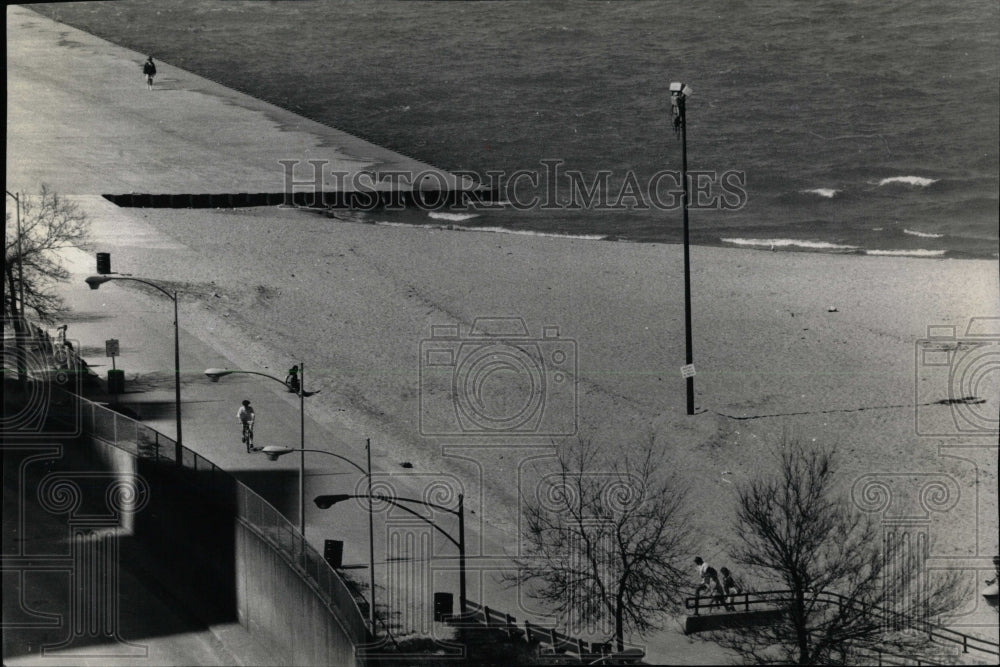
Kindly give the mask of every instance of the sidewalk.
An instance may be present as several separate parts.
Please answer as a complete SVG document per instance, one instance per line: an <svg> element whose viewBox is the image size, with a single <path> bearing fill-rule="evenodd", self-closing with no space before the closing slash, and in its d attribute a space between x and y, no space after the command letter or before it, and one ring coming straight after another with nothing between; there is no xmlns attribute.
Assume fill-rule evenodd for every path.
<svg viewBox="0 0 1000 667"><path fill-rule="evenodd" d="M171 193L282 191L285 173L278 160L299 160L302 165L295 178L308 180L312 171L306 160L324 160L326 176L334 169L354 174L364 169L440 172L442 180L455 179L450 174L161 62L155 89L148 92L137 67L146 57L16 6L7 8L8 68L7 188L31 194L43 183L75 200L91 219L94 248L112 252L112 270L156 280L148 265L153 258L166 257L172 266L199 261L196 253L143 223L144 209L120 209L100 195L129 191ZM294 521L298 520L298 457L289 455L275 462L244 452L235 412L243 399L251 399L257 411L257 444L300 447L299 399L278 383L255 375L233 375L211 384L203 371L215 367L263 372L282 379L293 364L306 361L306 389L314 388L307 359L275 355L270 341L249 341L238 349L225 348L213 336L204 314L180 289L179 318L184 444L251 485ZM71 250L63 256L72 277L57 288L73 311L60 324L68 324L67 337L103 381L113 363L104 354L105 340L119 339L122 353L114 362L126 374L126 393L117 399L145 423L173 438L175 434L172 302L164 295L127 281L108 283L91 292L82 280L95 272L95 255ZM331 449L363 465L365 436L327 418L318 424L306 400L306 445L319 449ZM345 562L367 562L367 530L362 516L337 512L352 519L333 534L307 531L310 542L322 550L325 537L345 540ZM323 480L323 492L352 492L358 475L351 467L330 457L308 455L308 477ZM295 214L269 208L269 215ZM327 526L332 518L328 512L319 518ZM372 466L381 465L377 448Z"/></svg>
<svg viewBox="0 0 1000 667"><path fill-rule="evenodd" d="M301 159L309 177L307 159L326 160L326 171L371 168L424 171L433 168L161 63L156 91L147 92L133 64L145 57L43 18L21 7L7 8L8 68L7 189L32 195L42 182L77 202L91 219L94 246L114 249L113 269L143 276L141 259L128 266L129 258L167 251L183 255L187 249L161 236L142 222L142 210L119 209L99 195L132 191L179 192L280 191L285 187L280 159ZM179 311L184 444L253 487L295 523L298 519L298 457L291 455L273 463L261 455L248 455L240 441L236 411L242 399L251 398L258 412L257 443L300 447L299 399L277 383L255 375L233 375L213 384L203 373L209 367L254 370L281 378L298 359L256 356L247 348L228 355L205 336L192 303L181 294ZM67 250L63 259L72 276L56 289L73 311L48 328L68 324L67 338L103 383L112 364L104 353L106 339L116 338L122 345L115 365L126 373L126 394L112 399L154 429L175 437L173 305L166 296L124 281L106 284L97 291L89 290L83 279L95 272L94 253ZM237 623L198 628L190 610L181 609L143 572L141 551L133 548L122 552L122 607L131 641L149 647L148 656L112 661L116 664L272 664L274 659ZM367 525L362 514L345 511L334 529L330 529L331 512L306 531L310 542L322 551L324 538L345 540L345 563L367 562ZM314 423L307 400L305 428L308 446L323 449L335 443L352 443L352 449L338 452L363 464L365 438L344 428ZM310 477L321 475L326 492L351 492L359 474L334 458L312 455L307 462ZM14 642L4 664L88 664L80 658L43 658L37 655L39 642L20 644ZM30 528L58 537L64 530L40 509L25 515ZM56 603L61 582L57 579L31 593ZM5 587L4 604L16 602L15 590ZM89 664L109 664L108 657L96 657Z"/></svg>
<svg viewBox="0 0 1000 667"><path fill-rule="evenodd" d="M331 171L347 173L346 183L362 170L435 174L427 181L456 185L456 176L363 140L159 61L155 89L148 91L139 70L147 55L134 52L16 6L7 7L7 190L32 193L44 182L61 194L284 192L283 160L299 160L294 178L311 182L313 175L308 159L324 162L324 189L337 190Z"/></svg>

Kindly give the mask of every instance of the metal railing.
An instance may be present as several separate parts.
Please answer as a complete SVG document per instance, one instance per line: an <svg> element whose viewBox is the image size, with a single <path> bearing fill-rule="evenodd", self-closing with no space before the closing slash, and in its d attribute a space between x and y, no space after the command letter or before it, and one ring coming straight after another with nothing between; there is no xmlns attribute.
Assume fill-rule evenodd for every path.
<svg viewBox="0 0 1000 667"><path fill-rule="evenodd" d="M176 461L178 449L173 439L133 419L84 398L63 392L68 400L78 400L82 431L138 458L157 462L204 474L194 476L200 492L209 496L217 495L220 488L235 489L235 503L230 499L219 498L220 503L230 506L238 521L269 545L309 587L339 621L355 646L368 642L371 631L355 597L341 577L327 562L323 556L306 541L297 528L275 508L257 493L208 459L186 447L180 447L180 461Z"/></svg>
<svg viewBox="0 0 1000 667"><path fill-rule="evenodd" d="M846 606L857 612L897 628L904 627L920 631L932 641L961 645L963 654L973 650L995 656L1000 656L1000 643L965 634L948 628L893 612L878 607L863 605L852 599L836 593L823 591L809 594L809 603L821 603L842 608ZM750 592L727 596L729 600L728 604L746 612L768 608L783 607L796 601L795 590L778 590L776 591ZM685 599L685 608L694 610L694 615L698 615L701 609L715 609L724 608L725 603L714 597L689 597Z"/></svg>
<svg viewBox="0 0 1000 667"><path fill-rule="evenodd" d="M623 653L616 652L612 642L592 642L558 632L554 628L533 624L525 619L523 628L518 626L516 618L498 610L466 600L462 614L448 619L449 623L455 626L467 628L472 627L502 631L509 637L522 640L528 643L537 642L543 654L574 656L580 660L589 661L605 658L614 658L622 663L637 662L643 658L644 652L639 649L633 649L629 652Z"/></svg>

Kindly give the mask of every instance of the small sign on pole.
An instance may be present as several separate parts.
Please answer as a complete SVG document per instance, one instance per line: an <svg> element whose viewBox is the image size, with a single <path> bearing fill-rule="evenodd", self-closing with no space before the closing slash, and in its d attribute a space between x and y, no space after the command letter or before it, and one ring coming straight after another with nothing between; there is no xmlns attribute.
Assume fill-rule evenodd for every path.
<svg viewBox="0 0 1000 667"><path fill-rule="evenodd" d="M694 364L689 364L681 367L681 374L684 379L694 377L696 373Z"/></svg>
<svg viewBox="0 0 1000 667"><path fill-rule="evenodd" d="M105 341L106 349L106 356L112 358L113 369L115 369L115 357L119 355L119 339L109 339Z"/></svg>

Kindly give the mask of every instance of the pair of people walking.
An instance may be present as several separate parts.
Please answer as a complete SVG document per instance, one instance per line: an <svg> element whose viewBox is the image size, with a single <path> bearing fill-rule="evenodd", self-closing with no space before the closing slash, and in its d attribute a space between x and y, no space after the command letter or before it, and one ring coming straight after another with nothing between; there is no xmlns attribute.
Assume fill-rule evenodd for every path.
<svg viewBox="0 0 1000 667"><path fill-rule="evenodd" d="M712 600L712 606L721 605L728 611L735 611L735 596L743 592L743 589L735 579L728 568L724 567L717 571L700 557L695 557L694 562L698 566L700 582L695 593L696 601L701 595L702 591L706 591L708 595Z"/></svg>

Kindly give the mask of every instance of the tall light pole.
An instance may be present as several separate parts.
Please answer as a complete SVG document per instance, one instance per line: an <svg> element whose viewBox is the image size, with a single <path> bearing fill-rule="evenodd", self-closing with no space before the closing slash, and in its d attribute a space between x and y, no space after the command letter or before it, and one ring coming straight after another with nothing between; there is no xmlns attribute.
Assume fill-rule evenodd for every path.
<svg viewBox="0 0 1000 667"><path fill-rule="evenodd" d="M371 499L377 499L390 504L415 516L433 527L459 549L460 601L460 615L464 616L466 605L466 559L464 517L464 496L459 493L457 508L451 508L417 499L393 497L370 494L338 494L317 496L314 500L317 507L324 510L339 502L353 498L369 498L369 508L371 508ZM459 535L457 540L432 521L410 508L399 503L406 502L422 505L447 512L458 517L458 525Z"/></svg>
<svg viewBox="0 0 1000 667"><path fill-rule="evenodd" d="M674 129L680 136L682 147L682 181L683 193L682 197L683 219L685 323L686 343L686 365L681 374L686 378L687 414L694 415L694 378L692 328L690 271L689 232L689 187L687 173L686 118L686 98L690 95L691 89L683 83L674 82L670 84L671 101L673 112Z"/></svg>
<svg viewBox="0 0 1000 667"><path fill-rule="evenodd" d="M345 461L366 475L368 487L368 526L369 548L369 561L371 602L369 606L369 620L373 634L375 630L375 586L374 563L373 518L371 462L371 446L370 439L366 439L367 465L367 470L363 469L355 462L345 457L325 450L305 449L298 450L279 446L266 446L262 450L269 460L276 461L280 456L297 451L301 451L303 456L306 451L325 454ZM300 491L304 488L300 471ZM304 495L300 495L300 507L304 501Z"/></svg>
<svg viewBox="0 0 1000 667"><path fill-rule="evenodd" d="M305 451L323 451L321 450L305 450L305 423L304 398L318 392L307 392L304 388L304 362L297 365L298 387L294 387L284 380L263 372L243 370L234 370L211 368L204 371L205 375L213 382L217 382L221 377L232 374L250 374L265 377L278 382L289 389L299 394L300 400L300 448L296 450L289 449L276 454L274 458L282 454L296 451L300 451L299 468L299 506L300 534L305 538L305 508L304 501L305 493L304 489ZM283 451L287 448L277 448Z"/></svg>
<svg viewBox="0 0 1000 667"><path fill-rule="evenodd" d="M177 291L171 292L156 284L147 280L125 276L95 275L84 279L92 290L96 290L106 282L114 280L125 280L138 282L157 289L173 301L174 311L174 352L175 370L174 374L175 382L175 412L176 422L175 463L179 466L183 465L182 456L182 425L181 402L180 374L179 339L178 310Z"/></svg>
<svg viewBox="0 0 1000 667"><path fill-rule="evenodd" d="M25 314L22 238L21 211L19 194L4 190L6 194L14 199L16 204L16 214L18 261L19 300L20 304L19 310L20 320L15 329L15 343L18 353L18 381L22 383L26 380L27 371L26 371L23 351L26 325ZM5 218L4 235L4 278L6 278L6 220ZM10 295L14 299L13 287L11 284ZM12 308L15 318L18 313L16 309Z"/></svg>
<svg viewBox="0 0 1000 667"><path fill-rule="evenodd" d="M18 250L18 268L20 311L20 317L23 323L25 317L24 306L24 290L23 267L22 240L21 213L20 199L18 194L6 190L6 194L14 199L16 203L17 244ZM6 243L4 252L6 256Z"/></svg>

